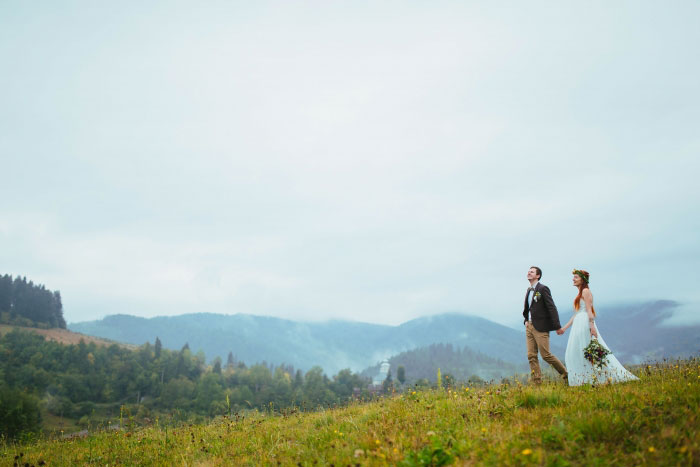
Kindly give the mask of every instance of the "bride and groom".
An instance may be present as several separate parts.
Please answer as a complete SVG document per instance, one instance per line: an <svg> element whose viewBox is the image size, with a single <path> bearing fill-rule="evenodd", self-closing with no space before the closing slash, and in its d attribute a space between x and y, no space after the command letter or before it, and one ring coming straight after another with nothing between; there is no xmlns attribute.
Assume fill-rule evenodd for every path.
<svg viewBox="0 0 700 467"><path fill-rule="evenodd" d="M527 346L527 353L533 384L541 384L541 372L539 364L538 354L560 374L566 384L573 386L589 383L616 382L636 380L636 376L627 371L611 353L607 358L605 366L599 369L584 357L584 350L594 337L605 349L609 349L600 335L595 324L595 310L593 306L593 297L588 286L590 276L588 272L574 269L573 274L573 285L578 288L578 294L574 301L574 314L565 326L561 327L557 310L548 287L539 282L543 272L539 267L533 266L528 270L527 277L530 284L526 294L523 312ZM566 367L549 349L549 331L556 331L560 336L569 328L571 328L565 356Z"/></svg>

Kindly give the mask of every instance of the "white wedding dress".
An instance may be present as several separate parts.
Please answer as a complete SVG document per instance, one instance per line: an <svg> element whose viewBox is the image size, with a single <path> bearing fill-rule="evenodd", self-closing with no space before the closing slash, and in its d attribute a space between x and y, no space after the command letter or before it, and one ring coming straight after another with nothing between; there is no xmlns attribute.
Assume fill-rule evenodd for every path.
<svg viewBox="0 0 700 467"><path fill-rule="evenodd" d="M594 367L584 356L584 349L590 342L591 338L585 302L581 299L579 311L574 310L574 318L571 327L565 355L565 363L568 373L568 381L570 386L577 386L585 384L602 384L607 382L611 383L636 380L639 379L623 367L613 354L609 354L606 359L606 365L601 369ZM601 345L609 350L598 329L594 324L598 336L598 340Z"/></svg>

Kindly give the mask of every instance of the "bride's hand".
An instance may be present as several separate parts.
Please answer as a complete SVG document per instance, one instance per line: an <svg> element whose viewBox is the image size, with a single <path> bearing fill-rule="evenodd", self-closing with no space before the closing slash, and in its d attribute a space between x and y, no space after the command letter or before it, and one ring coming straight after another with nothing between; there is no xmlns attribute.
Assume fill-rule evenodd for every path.
<svg viewBox="0 0 700 467"><path fill-rule="evenodd" d="M592 324L591 323L590 328L591 336L597 338L598 338L597 332L594 325Z"/></svg>

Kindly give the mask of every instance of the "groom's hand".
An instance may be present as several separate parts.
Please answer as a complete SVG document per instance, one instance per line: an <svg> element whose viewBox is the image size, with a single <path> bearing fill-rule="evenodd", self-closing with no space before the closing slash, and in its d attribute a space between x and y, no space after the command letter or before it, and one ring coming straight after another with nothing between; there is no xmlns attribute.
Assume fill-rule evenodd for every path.
<svg viewBox="0 0 700 467"><path fill-rule="evenodd" d="M561 328L557 330L556 331L557 335L561 335L564 334L565 331Z"/></svg>

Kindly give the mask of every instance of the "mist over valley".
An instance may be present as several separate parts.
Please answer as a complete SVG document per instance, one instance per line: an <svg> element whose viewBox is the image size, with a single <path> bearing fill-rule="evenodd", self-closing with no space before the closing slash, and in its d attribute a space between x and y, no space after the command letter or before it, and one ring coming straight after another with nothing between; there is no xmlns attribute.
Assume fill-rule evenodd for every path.
<svg viewBox="0 0 700 467"><path fill-rule="evenodd" d="M218 357L225 362L230 352L237 360L250 364L264 362L275 365L286 364L304 370L319 366L330 375L346 368L356 371L364 370L401 353L438 344L449 344L456 349L465 349L503 363L498 374L513 373L526 363L524 332L478 317L456 313L444 313L416 319L394 326L345 321L307 322L244 314L229 315L206 313L194 313L177 316L144 318L128 315L112 315L100 320L69 324L69 329L81 333L136 345L154 342L157 336L165 347L177 351L186 344L195 352L203 352L208 362ZM696 324L672 325L666 324L680 304L667 299L639 304L625 304L602 307L598 319L599 327L620 360L626 363L639 363L645 360L694 355L700 351L700 327ZM471 358L464 362L477 376L488 377L493 375L494 362L481 366ZM552 351L563 359L567 335L562 338L552 333L550 339ZM560 313L562 324L569 318L568 313Z"/></svg>

